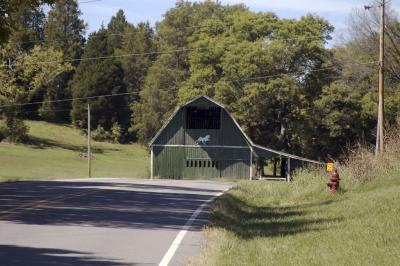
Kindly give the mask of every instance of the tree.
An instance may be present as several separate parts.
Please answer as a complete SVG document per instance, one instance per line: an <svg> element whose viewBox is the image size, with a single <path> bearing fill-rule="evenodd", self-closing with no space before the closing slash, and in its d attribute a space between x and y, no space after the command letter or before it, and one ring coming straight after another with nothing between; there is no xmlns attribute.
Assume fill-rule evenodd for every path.
<svg viewBox="0 0 400 266"><path fill-rule="evenodd" d="M34 95L42 93L46 90L57 77L65 72L70 71L72 67L69 63L62 63L61 60L63 56L62 53L51 48L45 49L39 46L35 46L30 53L20 51L15 54L11 55L6 50L2 50L0 70L0 105L3 106L0 110L0 119L2 122L1 132L2 137L14 142L23 140L26 136L27 130L23 123L24 114L22 106L31 100ZM44 63L47 58L54 58L56 61L50 64ZM13 60L11 64L6 64L11 57Z"/></svg>
<svg viewBox="0 0 400 266"><path fill-rule="evenodd" d="M343 43L332 49L332 63L338 66L332 77L332 83L324 87L320 96L315 102L314 120L315 129L313 135L318 141L314 146L323 153L338 157L347 146L352 146L361 141L370 144L375 144L377 108L378 69L377 63L379 52L379 9L375 7L368 11L362 10L354 10L349 18L348 39ZM400 35L398 18L389 7L386 11L387 18L385 27L387 40L385 48L386 53L385 64L386 69L385 82L385 123L387 128L394 125L399 114L400 100L398 90L400 82L399 76L400 66L400 47L397 41Z"/></svg>
<svg viewBox="0 0 400 266"><path fill-rule="evenodd" d="M147 143L153 135L157 132L161 125L160 121L165 121L169 116L176 105L176 97L173 96L177 94L179 81L183 79L183 72L179 69L175 68L176 56L169 54L164 54L154 63L147 74L143 90L140 93L140 102L134 103L132 106L132 122L133 126L132 130L134 130L140 143ZM175 82L172 78L176 78Z"/></svg>
<svg viewBox="0 0 400 266"><path fill-rule="evenodd" d="M25 13L36 12L41 5L46 4L52 4L56 0L5 0L0 2L0 45L1 45L8 41L10 36L14 30L18 30L20 23L21 14Z"/></svg>
<svg viewBox="0 0 400 266"><path fill-rule="evenodd" d="M130 25L127 21L123 10L119 9L116 15L112 17L107 27L109 36L108 35L109 40L109 44L111 48L115 51L122 48L124 37L125 30L128 25Z"/></svg>
<svg viewBox="0 0 400 266"><path fill-rule="evenodd" d="M288 75L274 79L267 83L249 83L244 86L244 94L234 107L237 118L247 132L251 135L253 140L258 143L281 150L295 151L299 151L302 144L301 133L302 124L305 118L303 110L305 103L305 98L301 91L298 81L293 77Z"/></svg>
<svg viewBox="0 0 400 266"><path fill-rule="evenodd" d="M191 38L194 50L189 53L190 74L179 90L179 101L182 103L199 94L205 94L215 98L223 103L234 115L244 127L249 136L256 142L270 147L300 154L304 152L304 148L312 144L311 132L314 124L306 117L314 111L313 101L319 98L323 86L330 83L332 79L332 70L320 70L330 62L332 54L324 47L325 42L330 39L330 34L334 29L328 22L318 16L308 15L298 20L279 19L273 13L254 13L244 9L236 9L231 11L225 10L222 16L214 16L204 21Z"/></svg>
<svg viewBox="0 0 400 266"><path fill-rule="evenodd" d="M75 98L126 93L126 87L123 81L123 70L120 62L114 58L108 58L96 60L84 60L87 58L107 56L112 55L113 51L113 47L109 44L107 30L103 28L98 31L90 35L82 58L83 60L77 69L73 80L71 84L72 96ZM110 131L114 123L118 123L125 134L129 124L129 118L130 114L128 105L127 98L122 95L117 97L101 97L92 99L88 101L91 105L92 121L93 129L101 125L105 130ZM72 106L72 122L78 127L84 129L87 127L87 120L86 101L74 100Z"/></svg>
<svg viewBox="0 0 400 266"><path fill-rule="evenodd" d="M158 51L162 52L149 69L144 80L143 88L140 93L140 102L132 105L132 116L133 130L137 131L138 139L141 143L145 143L150 140L161 125L160 121L164 121L172 112L175 108L178 102L178 90L181 85L188 77L190 66L188 60L188 56L191 43L191 38L196 29L200 26L202 21L213 16L219 16L225 8L218 2L207 1L199 3L193 3L186 1L178 1L175 7L167 11L164 16L164 20L157 24L156 31ZM155 100L159 98L159 103Z"/></svg>
<svg viewBox="0 0 400 266"><path fill-rule="evenodd" d="M47 19L44 32L45 36L45 43L47 47L52 47L63 52L64 56L64 59L79 59L83 52L85 40L84 36L87 26L82 19L79 18L82 14L75 0L57 0L48 13ZM80 61L71 61L72 65L77 66Z"/></svg>
<svg viewBox="0 0 400 266"><path fill-rule="evenodd" d="M318 121L317 125L319 129L320 135L319 143L320 151L333 157L339 156L348 145L352 145L357 141L368 140L364 138L369 135L364 131L369 127L368 122L371 123L371 118L365 117L362 108L362 94L359 90L355 90L339 80L338 80L325 87L319 99L315 102L316 108L316 112L315 113Z"/></svg>
<svg viewBox="0 0 400 266"><path fill-rule="evenodd" d="M148 23L139 23L136 27L133 25L129 25L125 28L122 48L117 51L117 55L123 55L134 54L134 56L128 56L120 58L125 73L124 78L125 84L126 82L128 92L132 92L131 103L138 101L139 97L139 93L143 86L147 72L155 60L157 48L155 42L154 32Z"/></svg>
<svg viewBox="0 0 400 266"><path fill-rule="evenodd" d="M75 69L78 65L83 52L85 39L84 37L86 26L83 20L79 18L81 14L76 0L58 0L51 8L48 15L44 32L45 36L45 43L46 47L52 47L63 52L63 60L72 60L71 63ZM71 97L71 93L68 84L72 79L74 74L73 68L70 72L66 72L58 77L48 89L43 99L48 100L66 99ZM58 102L54 103L45 103L39 111L40 116L46 120L59 121L68 121L71 107L70 102Z"/></svg>
<svg viewBox="0 0 400 266"><path fill-rule="evenodd" d="M20 50L21 51L27 51L31 50L34 46L40 44L42 41L43 43L44 35L45 14L41 6L33 9L24 9L18 12L13 14L15 20L14 25L14 29L10 35L8 42L5 42L3 46L4 47L9 50L14 51Z"/></svg>

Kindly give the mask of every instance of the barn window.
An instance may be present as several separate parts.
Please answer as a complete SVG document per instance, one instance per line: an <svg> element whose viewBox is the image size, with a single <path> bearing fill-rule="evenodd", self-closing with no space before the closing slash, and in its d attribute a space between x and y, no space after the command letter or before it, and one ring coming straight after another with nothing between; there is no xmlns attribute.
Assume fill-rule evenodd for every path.
<svg viewBox="0 0 400 266"><path fill-rule="evenodd" d="M220 129L220 120L221 108L219 107L200 108L196 107L187 107L186 110L187 110L187 114L186 125L187 129Z"/></svg>

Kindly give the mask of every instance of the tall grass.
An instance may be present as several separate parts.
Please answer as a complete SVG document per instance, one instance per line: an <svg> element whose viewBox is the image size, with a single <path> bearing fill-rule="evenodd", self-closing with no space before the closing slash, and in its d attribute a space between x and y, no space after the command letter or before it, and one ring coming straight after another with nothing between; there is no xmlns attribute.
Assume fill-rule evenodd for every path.
<svg viewBox="0 0 400 266"><path fill-rule="evenodd" d="M368 181L385 176L390 176L399 171L400 155L400 127L398 126L387 131L385 138L385 151L383 154L376 156L373 147L364 145L365 146L359 145L358 149L350 151L348 158L344 164L338 166L346 176L348 176L354 181L359 181L363 182Z"/></svg>
<svg viewBox="0 0 400 266"><path fill-rule="evenodd" d="M363 147L351 152L347 161L338 166L341 177L341 189L335 194L330 193L326 186L328 174L318 169L304 169L298 172L290 184L285 183L261 181L243 181L213 203L211 224L204 232L207 241L200 255L190 260L188 265L368 265L398 265L400 256L400 129L395 129L388 132L387 138L386 153L378 158L374 156L373 150Z"/></svg>

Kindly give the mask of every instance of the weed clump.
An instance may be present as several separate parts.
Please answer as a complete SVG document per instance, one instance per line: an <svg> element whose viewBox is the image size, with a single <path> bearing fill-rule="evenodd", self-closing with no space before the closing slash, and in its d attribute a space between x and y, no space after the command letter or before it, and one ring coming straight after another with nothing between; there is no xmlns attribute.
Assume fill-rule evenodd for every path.
<svg viewBox="0 0 400 266"><path fill-rule="evenodd" d="M385 151L383 154L376 156L373 147L365 146L361 145L356 149L350 151L345 163L339 166L340 170L353 181L360 181L362 182L374 180L382 176L390 176L399 171L400 167L400 126L399 126L387 131L385 138Z"/></svg>

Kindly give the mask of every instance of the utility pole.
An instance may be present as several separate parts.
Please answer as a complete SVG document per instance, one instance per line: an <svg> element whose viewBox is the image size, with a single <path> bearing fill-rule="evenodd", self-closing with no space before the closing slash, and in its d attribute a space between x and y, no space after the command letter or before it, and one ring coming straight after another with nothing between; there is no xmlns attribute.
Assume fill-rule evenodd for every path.
<svg viewBox="0 0 400 266"><path fill-rule="evenodd" d="M381 16L380 23L380 43L379 66L379 93L378 112L377 135L377 139L379 139L379 154L384 154L384 55L384 41L385 41L384 37L385 27L385 0L382 0L380 7L380 12Z"/></svg>
<svg viewBox="0 0 400 266"><path fill-rule="evenodd" d="M88 128L87 129L87 150L88 168L88 177L91 178L91 119L90 108L90 104L88 104L87 119Z"/></svg>

